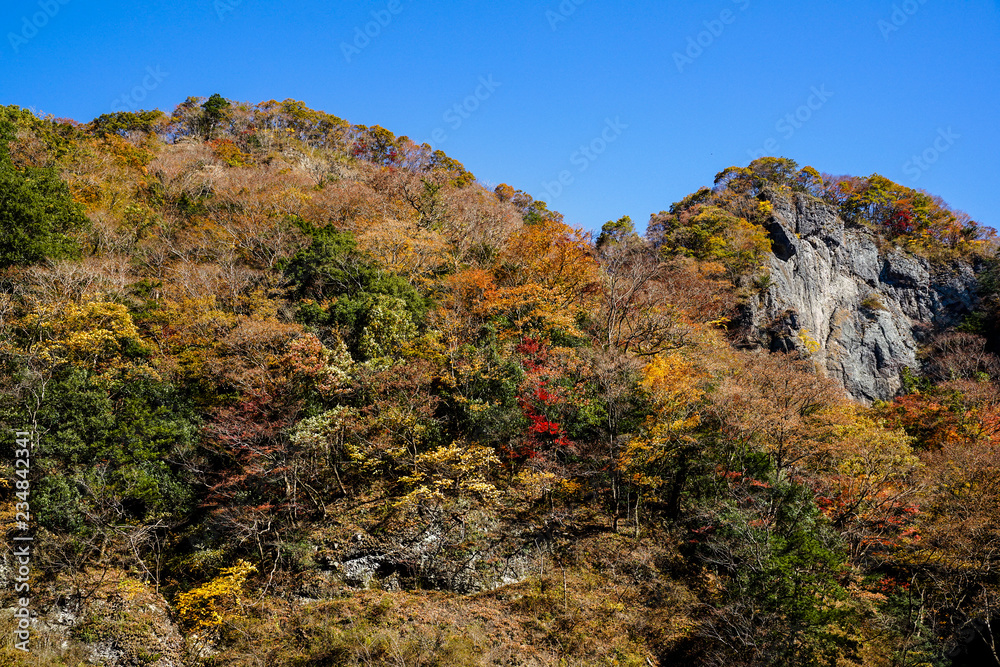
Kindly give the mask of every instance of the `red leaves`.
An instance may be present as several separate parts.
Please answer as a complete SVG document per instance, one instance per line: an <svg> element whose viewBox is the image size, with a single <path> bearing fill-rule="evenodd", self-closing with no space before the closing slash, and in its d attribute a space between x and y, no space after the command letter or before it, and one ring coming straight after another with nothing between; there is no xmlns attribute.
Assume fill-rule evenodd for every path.
<svg viewBox="0 0 1000 667"><path fill-rule="evenodd" d="M717 473L720 477L726 480L732 485L745 485L754 488L769 489L772 487L769 483L758 480L742 472L736 471L728 471L718 467Z"/></svg>
<svg viewBox="0 0 1000 667"><path fill-rule="evenodd" d="M891 232L895 235L911 234L915 229L914 224L914 215L911 207L901 206L894 211L887 224Z"/></svg>
<svg viewBox="0 0 1000 667"><path fill-rule="evenodd" d="M544 449L547 444L565 448L573 445L559 422L549 420L545 414L539 411L539 407L522 397L517 400L524 414L530 423L527 433L527 443L528 459L538 456L540 450ZM554 396L541 390L542 394L551 400ZM539 392L535 391L536 398Z"/></svg>
<svg viewBox="0 0 1000 667"><path fill-rule="evenodd" d="M524 444L511 457L528 459L538 457L541 452L554 446L558 448L568 448L573 446L561 424L550 417L552 411L565 404L565 399L558 393L549 388L549 380L544 377L549 370L545 367L549 359L549 343L530 337L525 337L515 349L522 357L522 364L527 372L527 376L522 393L518 398L518 404L529 423Z"/></svg>
<svg viewBox="0 0 1000 667"><path fill-rule="evenodd" d="M531 414L532 407L522 402L522 408L525 409L526 415L531 422L529 433L540 434L548 433L554 435L558 435L560 431L560 424L548 421L544 415Z"/></svg>
<svg viewBox="0 0 1000 667"><path fill-rule="evenodd" d="M548 360L548 356L547 343L530 337L525 337L522 341L516 348L516 352L524 357L522 362L526 370L530 373L535 373L539 372Z"/></svg>
<svg viewBox="0 0 1000 667"><path fill-rule="evenodd" d="M688 539L688 543L693 544L698 544L708 539L711 535L715 533L718 527L710 524L696 528L690 529L690 539Z"/></svg>
<svg viewBox="0 0 1000 667"><path fill-rule="evenodd" d="M939 402L931 395L914 393L899 397L882 409L882 416L893 426L903 427L908 435L914 436L922 447L929 450L938 450L951 440L957 438L960 426L958 416L947 406Z"/></svg>

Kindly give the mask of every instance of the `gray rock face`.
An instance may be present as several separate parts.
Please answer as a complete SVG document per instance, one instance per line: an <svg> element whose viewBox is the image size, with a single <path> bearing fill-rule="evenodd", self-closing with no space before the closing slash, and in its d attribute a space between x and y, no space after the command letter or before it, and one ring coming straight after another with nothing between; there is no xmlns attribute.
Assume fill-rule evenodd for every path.
<svg viewBox="0 0 1000 667"><path fill-rule="evenodd" d="M832 377L838 380L853 398L866 402L894 397L901 389L903 368L918 370L917 348L931 332L957 324L976 307L976 278L972 266L959 262L939 266L890 246L866 228L846 226L833 208L813 198L799 194L773 198L774 214L767 228L773 243L769 265L771 282L765 292L753 298L744 311L743 331L751 345L786 351L796 350L814 359Z"/></svg>
<svg viewBox="0 0 1000 667"><path fill-rule="evenodd" d="M431 517L423 526L409 525L400 531L376 536L359 532L347 543L324 544L316 554L316 559L323 571L319 581L306 583L298 592L302 596L321 599L327 596L335 580L354 588L388 590L433 589L468 594L490 590L523 580L537 560L538 544L517 533L505 534L504 528L488 513L473 511L465 513L462 525L443 516Z"/></svg>

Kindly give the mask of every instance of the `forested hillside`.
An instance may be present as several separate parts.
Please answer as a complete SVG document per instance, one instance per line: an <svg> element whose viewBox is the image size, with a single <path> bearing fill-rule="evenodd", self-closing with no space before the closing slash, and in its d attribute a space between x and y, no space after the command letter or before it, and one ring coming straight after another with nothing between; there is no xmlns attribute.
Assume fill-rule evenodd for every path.
<svg viewBox="0 0 1000 667"><path fill-rule="evenodd" d="M8 443L0 460L0 522L6 535L0 573L0 665L764 665L897 666L1000 665L1000 364L996 356L1000 281L992 232L936 198L880 177L831 176L777 157L723 170L713 183L652 217L643 237L625 216L594 234L571 226L545 203L507 185L487 188L453 158L382 128L356 125L293 101L242 104L217 96L185 100L169 116L158 111L108 114L84 124L0 106L0 420ZM913 367L894 369L899 395L868 403L852 401L830 369L826 347L799 326L771 346L747 333L747 317L779 283L775 220L791 211L821 210L871 241L879 258L899 255L939 273L969 271L968 312L938 321L905 321L919 345ZM30 503L32 651L16 649L14 536L24 529L20 503ZM14 465L15 432L33 433L28 479ZM876 322L889 310L878 296L859 294L858 317ZM776 332L785 320L754 325Z"/></svg>

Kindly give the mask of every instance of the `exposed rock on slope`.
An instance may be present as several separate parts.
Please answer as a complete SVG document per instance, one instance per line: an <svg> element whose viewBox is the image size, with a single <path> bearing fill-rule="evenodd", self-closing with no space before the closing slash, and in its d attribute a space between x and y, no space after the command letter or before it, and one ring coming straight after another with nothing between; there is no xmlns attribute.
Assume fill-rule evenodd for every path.
<svg viewBox="0 0 1000 667"><path fill-rule="evenodd" d="M750 344L781 350L795 349L810 355L857 400L891 399L901 388L904 368L918 370L917 347L932 331L956 325L976 307L976 277L972 266L959 261L938 265L888 245L868 229L846 225L833 208L810 196L797 194L789 197L774 196L774 212L767 228L774 243L769 263L771 281L766 290L749 303L743 314L742 329Z"/></svg>
<svg viewBox="0 0 1000 667"><path fill-rule="evenodd" d="M64 579L47 586L33 584L30 599L32 613L29 644L33 660L20 662L5 662L6 655L0 644L0 665L17 664L101 665L105 667L180 667L185 664L185 642L169 611L170 606L159 591L122 571L97 568L94 573ZM0 631L9 642L15 627L13 600L8 596L0 598ZM0 558L0 592L13 593L11 558L6 554Z"/></svg>

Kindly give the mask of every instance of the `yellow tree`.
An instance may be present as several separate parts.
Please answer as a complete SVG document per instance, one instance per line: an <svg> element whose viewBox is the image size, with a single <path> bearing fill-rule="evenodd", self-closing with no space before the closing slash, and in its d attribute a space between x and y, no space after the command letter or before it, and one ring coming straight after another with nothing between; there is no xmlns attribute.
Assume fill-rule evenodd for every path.
<svg viewBox="0 0 1000 667"><path fill-rule="evenodd" d="M817 502L832 524L848 541L852 561L859 564L863 559L884 558L900 545L899 538L913 525L918 509L916 505L921 487L917 473L923 465L911 448L912 439L901 429L893 429L852 406L844 406L844 423L832 426L821 448L821 460L814 463L819 476Z"/></svg>
<svg viewBox="0 0 1000 667"><path fill-rule="evenodd" d="M598 269L587 233L551 219L547 219L525 226L511 237L504 252L504 259L511 265L517 268L516 272L504 271L505 283L533 282L549 290L557 300L556 305L563 308L586 309L598 292Z"/></svg>
<svg viewBox="0 0 1000 667"><path fill-rule="evenodd" d="M694 363L679 354L657 355L644 369L641 385L648 393L652 402L653 412L647 419L642 435L629 441L618 463L631 483L640 489L640 493L655 494L663 499L668 517L675 518L679 515L682 495L697 448L697 432L702 420L701 412L708 374ZM635 510L638 527L638 499Z"/></svg>
<svg viewBox="0 0 1000 667"><path fill-rule="evenodd" d="M205 584L178 595L174 605L180 626L190 633L189 642L195 657L199 658L220 636L226 625L237 621L244 616L246 609L244 594L246 582L250 575L257 572L257 568L243 560L239 560L233 566L223 569L218 576Z"/></svg>
<svg viewBox="0 0 1000 667"><path fill-rule="evenodd" d="M53 365L66 362L90 369L105 377L118 372L135 372L142 369L147 373L153 373L145 361L151 350L141 336L127 308L120 304L95 301L82 304L69 303L51 306L39 306L25 316L18 325L34 342L33 353L46 364Z"/></svg>

